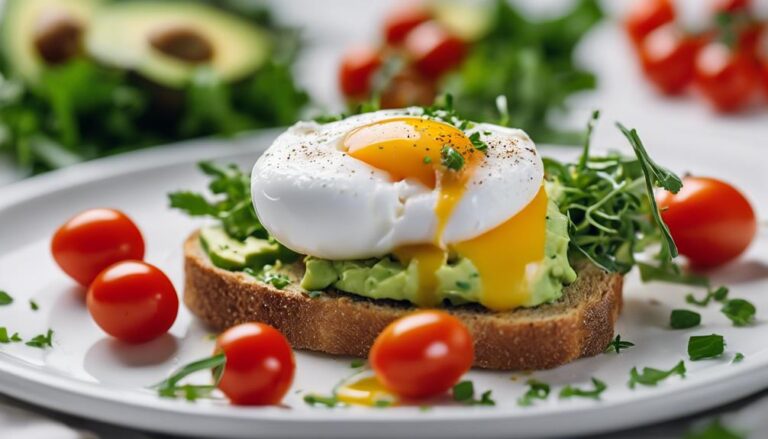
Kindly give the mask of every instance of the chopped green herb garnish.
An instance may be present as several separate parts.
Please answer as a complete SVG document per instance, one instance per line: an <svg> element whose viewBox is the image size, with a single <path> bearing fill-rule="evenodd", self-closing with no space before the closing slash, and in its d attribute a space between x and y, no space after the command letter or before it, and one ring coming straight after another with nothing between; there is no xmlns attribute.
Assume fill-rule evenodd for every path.
<svg viewBox="0 0 768 439"><path fill-rule="evenodd" d="M320 405L325 406L329 408L333 408L342 404L335 395L326 396L314 394L309 394L304 396L303 401L309 405L314 406Z"/></svg>
<svg viewBox="0 0 768 439"><path fill-rule="evenodd" d="M713 300L718 302L722 302L726 300L730 291L727 287L721 286L714 290L709 290L706 294L703 299L696 299L692 292L686 295L686 302L690 304L696 305L702 307L706 307Z"/></svg>
<svg viewBox="0 0 768 439"><path fill-rule="evenodd" d="M265 271L258 277L262 282L270 284L278 289L282 289L287 286L292 282L286 275L269 271Z"/></svg>
<svg viewBox="0 0 768 439"><path fill-rule="evenodd" d="M0 343L6 344L12 342L18 342L22 341L22 340L18 333L14 333L14 334L10 336L6 327L0 327Z"/></svg>
<svg viewBox="0 0 768 439"><path fill-rule="evenodd" d="M39 305L34 300L30 299L29 302L29 303L31 310L35 311L39 310Z"/></svg>
<svg viewBox="0 0 768 439"><path fill-rule="evenodd" d="M226 356L222 353L213 356L192 362L180 368L165 380L152 386L158 393L160 397L174 398L183 397L188 400L192 401L204 397L209 397L211 393L216 387L221 378L226 362ZM183 379L192 374L203 370L212 370L213 374L213 384L205 385L192 385L188 384L182 385L179 384Z"/></svg>
<svg viewBox="0 0 768 439"><path fill-rule="evenodd" d="M685 364L682 360L672 368L666 371L658 369L646 367L642 369L642 373L640 373L636 367L633 367L630 372L630 378L628 385L631 389L635 388L637 384L648 386L655 386L662 381L673 375L678 375L685 378L686 370Z"/></svg>
<svg viewBox="0 0 768 439"><path fill-rule="evenodd" d="M425 156L423 159L423 163L426 164L431 164L432 162L432 158L428 156Z"/></svg>
<svg viewBox="0 0 768 439"><path fill-rule="evenodd" d="M384 408L389 407L393 405L393 402L389 400L376 400L373 406L379 408Z"/></svg>
<svg viewBox="0 0 768 439"><path fill-rule="evenodd" d="M723 425L719 419L716 419L703 428L688 432L683 439L747 439L746 435L734 431Z"/></svg>
<svg viewBox="0 0 768 439"><path fill-rule="evenodd" d="M633 342L622 340L620 335L618 333L614 340L610 342L605 351L606 353L615 352L616 354L620 354L621 350L625 350L631 347L635 346Z"/></svg>
<svg viewBox="0 0 768 439"><path fill-rule="evenodd" d="M560 398L580 397L585 398L591 398L596 400L600 400L600 395L607 389L607 385L602 381L593 377L591 380L595 388L591 390L585 390L568 385L562 389L559 395Z"/></svg>
<svg viewBox="0 0 768 439"><path fill-rule="evenodd" d="M24 344L28 346L42 349L48 347L52 347L52 339L54 331L50 329L45 334L41 334L34 337Z"/></svg>
<svg viewBox="0 0 768 439"><path fill-rule="evenodd" d="M688 343L688 354L691 360L695 361L703 359L715 358L723 354L725 346L723 335L711 334L712 335L696 336L691 336Z"/></svg>
<svg viewBox="0 0 768 439"><path fill-rule="evenodd" d="M464 164L464 157L454 148L450 145L444 145L441 150L441 162L447 169L455 171L459 171L463 168Z"/></svg>
<svg viewBox="0 0 768 439"><path fill-rule="evenodd" d="M471 405L494 406L495 402L492 398L492 391L488 390L482 393L480 399L475 399L475 391L473 381L462 381L455 385L452 390L452 395L454 400L466 405Z"/></svg>
<svg viewBox="0 0 768 439"><path fill-rule="evenodd" d="M550 388L549 384L532 379L527 381L529 388L525 394L518 399L517 403L521 406L532 406L535 399L543 400L547 399L550 393Z"/></svg>
<svg viewBox="0 0 768 439"><path fill-rule="evenodd" d="M732 363L739 363L744 360L745 356L740 352L737 352L734 356Z"/></svg>
<svg viewBox="0 0 768 439"><path fill-rule="evenodd" d="M692 311L681 309L676 309L671 312L670 319L670 326L674 329L686 329L698 326L701 321L701 314Z"/></svg>
<svg viewBox="0 0 768 439"><path fill-rule="evenodd" d="M13 297L8 294L7 292L0 290L0 306L7 305L11 304L13 301Z"/></svg>
<svg viewBox="0 0 768 439"><path fill-rule="evenodd" d="M488 146L487 143L480 138L480 132L475 132L469 136L469 139L473 145L475 149L487 155Z"/></svg>
<svg viewBox="0 0 768 439"><path fill-rule="evenodd" d="M756 310L755 306L749 301L742 299L729 299L724 305L721 310L722 313L732 321L733 325L738 327L742 326L746 326L750 324L754 321Z"/></svg>
<svg viewBox="0 0 768 439"><path fill-rule="evenodd" d="M363 367L366 365L366 361L362 359L355 359L351 361L350 366L350 367L354 369Z"/></svg>

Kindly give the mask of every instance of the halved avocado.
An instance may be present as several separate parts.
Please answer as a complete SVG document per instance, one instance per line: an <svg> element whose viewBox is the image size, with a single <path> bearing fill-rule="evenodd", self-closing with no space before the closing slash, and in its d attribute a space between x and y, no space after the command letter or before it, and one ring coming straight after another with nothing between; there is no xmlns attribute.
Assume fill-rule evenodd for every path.
<svg viewBox="0 0 768 439"><path fill-rule="evenodd" d="M96 11L101 3L101 0L7 0L3 11L1 24L2 36L1 52L10 70L15 74L29 82L35 82L42 70L49 65L60 64L81 53L86 32Z"/></svg>
<svg viewBox="0 0 768 439"><path fill-rule="evenodd" d="M159 84L172 88L180 88L189 82L197 67L204 66L211 68L221 81L232 82L244 78L258 69L268 59L271 43L269 34L260 27L237 16L199 3L166 2L158 1L136 1L108 5L101 9L96 16L87 37L86 46L90 55L104 64L134 71Z"/></svg>

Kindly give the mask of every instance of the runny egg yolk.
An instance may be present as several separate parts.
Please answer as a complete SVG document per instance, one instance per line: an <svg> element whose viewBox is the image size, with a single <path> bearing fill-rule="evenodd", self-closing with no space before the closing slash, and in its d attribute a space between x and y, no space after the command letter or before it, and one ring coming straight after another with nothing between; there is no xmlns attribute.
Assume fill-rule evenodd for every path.
<svg viewBox="0 0 768 439"><path fill-rule="evenodd" d="M439 304L437 270L446 263L451 252L469 259L478 270L483 286L479 302L490 309L499 310L511 309L525 303L529 295L527 276L544 257L546 226L547 195L543 187L533 201L516 215L497 227L475 238L447 246L442 241L442 236L451 215L465 193L468 181L485 158L484 154L476 149L464 132L453 126L437 121L413 117L399 117L376 122L354 129L343 139L343 146L349 155L389 174L394 181L409 179L417 180L429 188L439 190L435 211L437 225L432 242L405 246L395 250L394 255L404 263L415 261L419 275L419 290L416 302L421 306L434 306ZM464 161L460 169L451 169L445 165L444 160L448 146L458 153Z"/></svg>
<svg viewBox="0 0 768 439"><path fill-rule="evenodd" d="M342 384L336 391L336 396L339 401L352 405L373 406L384 404L391 405L397 402L394 395L387 391L386 389L375 376L369 376L353 382Z"/></svg>

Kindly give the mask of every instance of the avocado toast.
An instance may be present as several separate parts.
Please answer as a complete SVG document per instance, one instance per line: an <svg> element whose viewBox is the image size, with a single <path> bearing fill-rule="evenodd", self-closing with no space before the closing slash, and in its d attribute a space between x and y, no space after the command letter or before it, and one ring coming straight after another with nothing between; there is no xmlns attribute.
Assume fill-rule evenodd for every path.
<svg viewBox="0 0 768 439"><path fill-rule="evenodd" d="M220 222L192 234L185 244L185 305L204 322L217 330L246 321L264 321L284 332L294 347L341 355L366 356L376 336L388 323L419 308L439 308L459 318L473 334L476 367L511 370L549 369L579 358L602 353L613 337L613 329L621 308L623 275L636 265L635 254L654 244L660 247L657 271L674 270L671 260L676 251L651 196L654 184L676 191L678 177L650 161L635 132L622 129L636 153L637 159L616 155L590 156L588 139L579 162L568 164L538 157L530 139L522 131L462 121L451 110L415 108L346 119L336 125L298 124L282 135L257 163L251 179L235 168L203 163L201 169L215 179L209 188L222 197L213 202L198 194L179 192L171 195L171 205L196 216L212 216ZM437 225L403 245L384 242L392 233L363 243L369 230L355 224L357 214L374 222L387 220L387 212L380 209L376 216L345 209L350 205L336 199L338 228L329 227L315 239L325 219L321 199L343 166L325 176L319 171L284 191L280 172L306 171L305 162L282 164L302 154L333 169L330 159L318 160L311 138L342 143L342 160L359 160L388 171L381 178L372 171L370 180L380 185L416 184L425 196L437 191ZM455 203L447 212L466 216L457 226L466 228L495 213L482 211L483 193L472 179L493 175L494 169L484 163L504 160L525 178L510 174L494 187L519 181L506 189L529 192L525 197L508 196L507 220L468 238L450 238L452 222L440 220L441 204L451 197ZM386 166L407 167L409 148L423 148L411 158L431 167L441 181L430 190L429 182L393 178L399 172ZM351 144L360 129L371 129L366 141L394 128L400 145L373 143L373 155L359 155ZM376 198L376 187L334 192L355 201L360 193ZM445 195L461 172L478 172L460 180L458 196ZM402 196L396 221L408 216L410 198ZM459 167L445 158L449 145L462 159ZM437 229L446 238L415 246ZM380 150L396 149L395 162L382 161ZM452 141L430 158L430 148L448 139ZM472 199L474 209L461 211L463 196ZM463 135L472 142L465 150L460 147ZM313 234L291 226L304 223ZM419 142L402 132L422 135ZM365 250L378 245L387 250ZM422 171L414 165L409 172Z"/></svg>

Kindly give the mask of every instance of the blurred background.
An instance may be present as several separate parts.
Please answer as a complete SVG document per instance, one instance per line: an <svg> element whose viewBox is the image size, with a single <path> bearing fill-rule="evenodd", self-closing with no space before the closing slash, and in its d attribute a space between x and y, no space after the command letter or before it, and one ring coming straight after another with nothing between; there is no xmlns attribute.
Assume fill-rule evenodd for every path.
<svg viewBox="0 0 768 439"><path fill-rule="evenodd" d="M227 0L196 1L4 0L0 34L0 184L102 156L204 136L232 136L263 127L288 125L302 118L324 118L343 112L443 102L449 93L465 117L523 128L539 143L579 144L583 124L593 109L636 126L651 145L702 142L702 148L728 148L728 138L759 147L768 141L768 33L764 24L768 15L768 0L651 0L427 1L421 2L328 0L321 3L298 0L271 1ZM598 134L598 143L608 147L619 138L606 129Z"/></svg>

